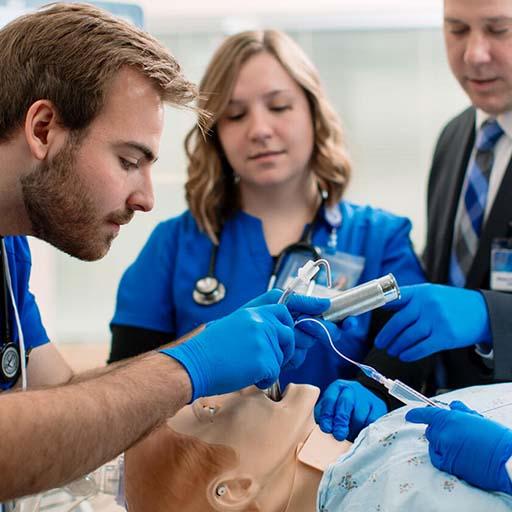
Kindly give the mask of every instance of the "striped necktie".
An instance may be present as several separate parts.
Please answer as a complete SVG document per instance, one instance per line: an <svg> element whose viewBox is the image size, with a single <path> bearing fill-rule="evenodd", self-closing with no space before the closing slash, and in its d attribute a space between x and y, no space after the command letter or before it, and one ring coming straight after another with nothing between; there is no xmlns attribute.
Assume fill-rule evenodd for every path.
<svg viewBox="0 0 512 512"><path fill-rule="evenodd" d="M463 287L466 282L466 278L478 248L479 241L486 207L490 173L494 162L494 149L497 142L504 133L496 120L488 120L483 124L478 133L475 146L476 150L474 157L470 160L468 177L464 194L464 202L458 223L455 230L450 262L449 280L452 285Z"/></svg>

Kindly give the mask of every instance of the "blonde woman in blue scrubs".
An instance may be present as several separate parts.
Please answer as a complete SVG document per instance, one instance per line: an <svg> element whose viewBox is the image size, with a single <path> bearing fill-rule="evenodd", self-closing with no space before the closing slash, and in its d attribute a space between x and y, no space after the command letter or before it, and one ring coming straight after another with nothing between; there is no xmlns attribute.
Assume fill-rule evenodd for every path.
<svg viewBox="0 0 512 512"><path fill-rule="evenodd" d="M126 270L119 287L116 310L111 326L113 336L110 360L114 361L143 352L179 337L204 323L225 315L265 291L271 285L282 287L288 277L306 260L312 258L312 247L331 262L336 285L342 289L393 272L400 285L423 282L424 276L409 239L411 225L408 220L368 206L359 206L341 200L352 173L340 123L323 90L316 69L301 49L284 33L276 31L250 31L228 37L213 56L200 85L203 96L200 106L213 114L206 137L195 126L186 137L185 145L189 161L186 194L189 209L181 215L158 225L134 263ZM289 382L314 384L323 391L336 379L345 378L332 384L318 408L319 425L339 437L352 437L366 424L386 412L389 405L354 380L357 376L353 368L343 363L327 345L317 343L307 354L301 368L282 372L280 379L283 388ZM368 314L333 331L338 345L348 355L363 361L370 352L377 316ZM423 362L414 366L401 365L401 378L418 387L422 381ZM315 324L303 324L313 331Z"/></svg>

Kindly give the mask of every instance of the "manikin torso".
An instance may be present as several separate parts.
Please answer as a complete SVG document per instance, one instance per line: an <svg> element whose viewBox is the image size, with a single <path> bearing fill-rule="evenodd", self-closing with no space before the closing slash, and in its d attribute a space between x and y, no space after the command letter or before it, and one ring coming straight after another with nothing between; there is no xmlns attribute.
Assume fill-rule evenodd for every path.
<svg viewBox="0 0 512 512"><path fill-rule="evenodd" d="M316 494L323 470L349 447L350 443L336 441L331 435L323 434L315 424L312 411L318 396L318 389L312 386L289 384L280 403L271 401L258 388L250 387L236 393L201 399L186 407L159 429L126 453L126 495L129 512L182 510L181 511L220 511L311 512L315 510Z"/></svg>

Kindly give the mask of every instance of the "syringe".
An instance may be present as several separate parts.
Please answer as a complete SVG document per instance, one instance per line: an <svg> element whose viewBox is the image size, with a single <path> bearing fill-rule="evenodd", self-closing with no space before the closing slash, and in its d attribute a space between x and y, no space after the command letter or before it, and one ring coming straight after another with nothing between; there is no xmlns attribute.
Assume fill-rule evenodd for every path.
<svg viewBox="0 0 512 512"><path fill-rule="evenodd" d="M390 395L396 398L406 405L418 405L418 403L422 403L436 407L443 408L448 408L444 403L432 400L399 380L385 379L387 380L383 384L387 389Z"/></svg>
<svg viewBox="0 0 512 512"><path fill-rule="evenodd" d="M391 379L386 377L381 374L371 366L359 363L358 365L365 375L383 385L388 390L389 394L407 405L417 405L420 403L440 408L447 408L446 404L432 400L425 396L421 393L397 379Z"/></svg>

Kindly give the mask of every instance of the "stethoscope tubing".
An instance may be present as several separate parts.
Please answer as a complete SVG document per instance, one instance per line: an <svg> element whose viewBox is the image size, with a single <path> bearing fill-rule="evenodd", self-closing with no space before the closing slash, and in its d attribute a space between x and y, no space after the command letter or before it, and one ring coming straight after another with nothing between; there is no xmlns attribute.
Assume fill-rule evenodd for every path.
<svg viewBox="0 0 512 512"><path fill-rule="evenodd" d="M316 212L313 221L308 225L299 241L291 244L284 248L275 259L271 272L267 288L268 291L274 287L283 263L289 255L295 251L298 252L310 253L312 257L315 261L321 258L320 251L313 245L312 240L313 231L318 223L326 202L326 196L322 192L321 197L321 203ZM200 305L207 306L214 305L220 302L224 299L226 292L226 287L215 275L215 270L218 256L219 244L212 243L212 248L209 263L207 275L197 280L192 295L195 302ZM204 283L210 283L211 289L205 290ZM221 240L221 233L219 233L218 240Z"/></svg>

